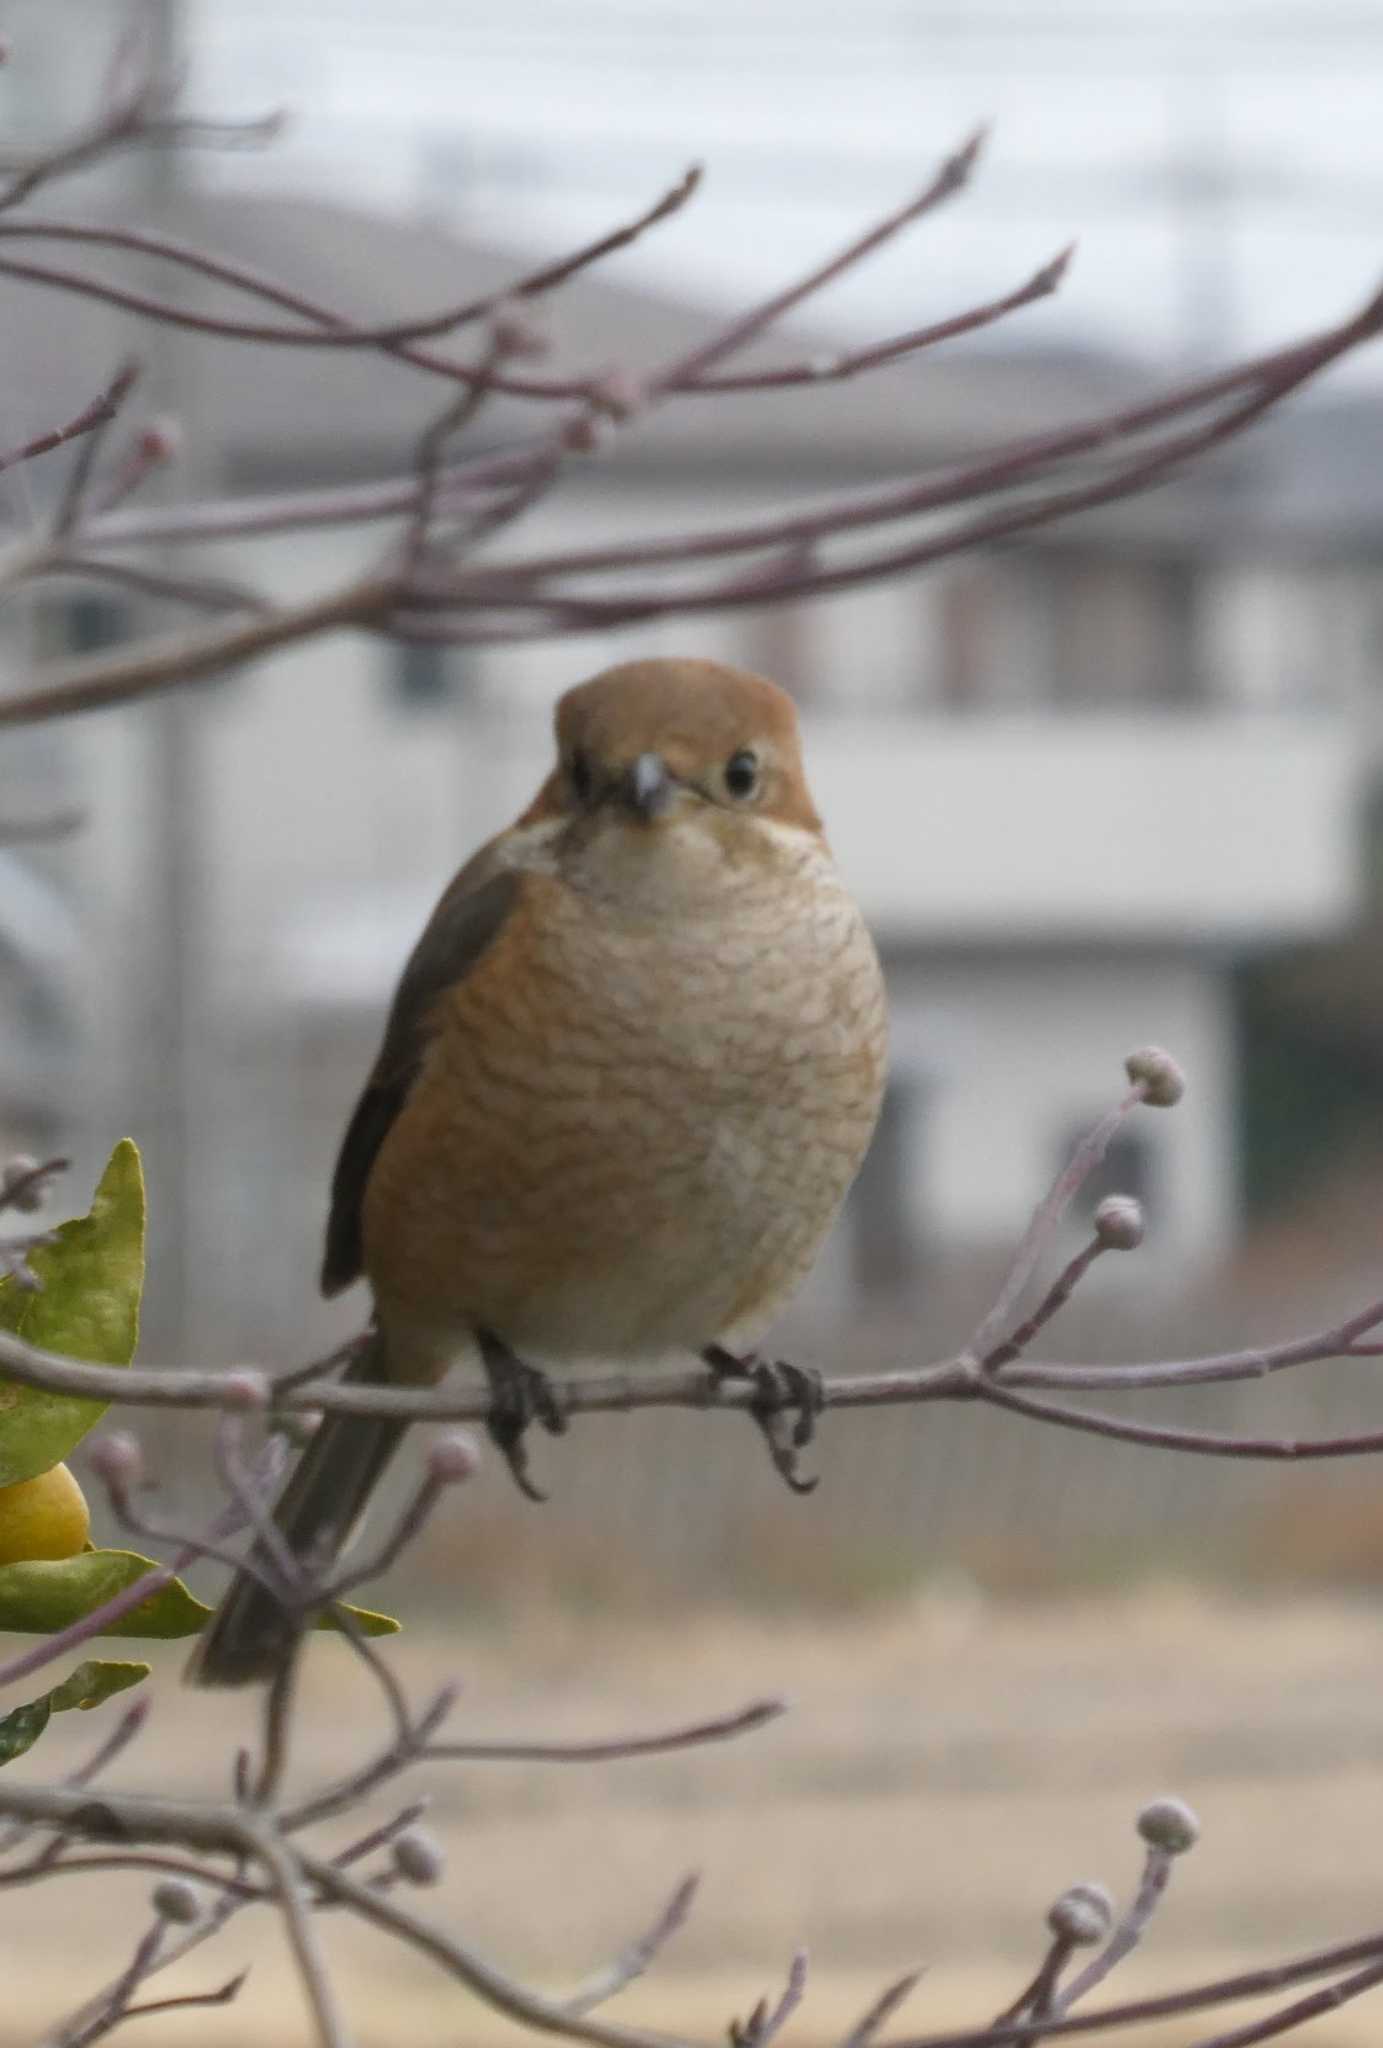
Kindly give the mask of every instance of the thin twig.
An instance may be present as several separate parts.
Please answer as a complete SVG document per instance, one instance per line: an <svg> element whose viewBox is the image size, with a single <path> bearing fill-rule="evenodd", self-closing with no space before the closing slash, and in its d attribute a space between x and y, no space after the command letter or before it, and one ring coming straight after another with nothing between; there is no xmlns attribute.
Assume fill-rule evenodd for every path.
<svg viewBox="0 0 1383 2048"><path fill-rule="evenodd" d="M1094 1262L1108 1247L1097 1237L1084 1246L1066 1265L1033 1311L1008 1337L981 1356L979 1361L986 1372L996 1373L1022 1356L1036 1336L1069 1302L1076 1287Z"/></svg>
<svg viewBox="0 0 1383 2048"><path fill-rule="evenodd" d="M731 2020L728 2032L731 2048L767 2048L800 2004L805 1991L807 1976L807 1957L805 1951L800 1949L793 1954L783 1992L771 2008L766 1999L761 1999L746 2022Z"/></svg>
<svg viewBox="0 0 1383 2048"><path fill-rule="evenodd" d="M844 381L914 355L940 343L980 330L1057 291L1075 254L1074 244L1067 246L1017 289L969 310L852 351L815 356L758 370L700 377L690 389L697 395L708 396L731 391L761 391Z"/></svg>
<svg viewBox="0 0 1383 2048"><path fill-rule="evenodd" d="M252 1836L254 1851L270 1875L286 1927L288 1938L321 2048L348 2048L352 2037L344 2019L321 1949L297 1864L271 1827L257 1827ZM338 1883L349 1882L333 1865L324 1866L335 1873Z"/></svg>
<svg viewBox="0 0 1383 2048"><path fill-rule="evenodd" d="M228 2004L237 1996L249 1974L249 1965L217 1988L209 1992L187 1993L130 2005L123 2018L145 2017L167 2011L214 2007Z"/></svg>
<svg viewBox="0 0 1383 2048"><path fill-rule="evenodd" d="M995 2025L1028 2014L1039 2019L1055 2009L1056 1986L1061 1973L1069 1961L1076 1943L1069 1932L1060 1931L1053 1934L1037 1970L1016 1996L996 2017Z"/></svg>
<svg viewBox="0 0 1383 2048"><path fill-rule="evenodd" d="M429 1801L425 1798L411 1802L393 1816L333 1855L332 1861L340 1867L349 1867L390 1844L398 1834L411 1827L428 1812Z"/></svg>
<svg viewBox="0 0 1383 2048"><path fill-rule="evenodd" d="M0 452L0 471L25 463L83 436L88 437L82 456L89 461L89 452L98 443L100 430L113 419L136 374L131 366L126 366L104 391L67 424L43 433L8 451Z"/></svg>
<svg viewBox="0 0 1383 2048"><path fill-rule="evenodd" d="M572 2013L561 2003L546 1998L511 1979L453 1934L434 1926L390 1895L382 1894L334 1866L300 1850L298 1860L302 1871L325 1891L368 1922L397 1937L473 1991L486 2005L530 2027L597 2044L595 2048L672 2048L670 2037L647 2030L621 2026L590 2013Z"/></svg>
<svg viewBox="0 0 1383 2048"><path fill-rule="evenodd" d="M402 544L403 575L410 578L423 555L435 511L443 451L448 441L460 434L479 412L494 389L494 377L507 352L502 338L497 332L492 335L476 367L472 382L421 435L416 456L418 483L416 499Z"/></svg>
<svg viewBox="0 0 1383 2048"><path fill-rule="evenodd" d="M1146 1084L1136 1080L1119 1102L1106 1112L1080 1140L1073 1154L1035 1210L1012 1261L996 1299L973 1332L966 1347L967 1353L982 1362L991 1363L1025 1287L1051 1242L1071 1202L1105 1158L1108 1148L1135 1110L1146 1100Z"/></svg>
<svg viewBox="0 0 1383 2048"><path fill-rule="evenodd" d="M70 1169L71 1159L66 1156L55 1156L36 1164L0 1185L0 1212L13 1209L24 1210L39 1201L46 1193L50 1181Z"/></svg>
<svg viewBox="0 0 1383 2048"><path fill-rule="evenodd" d="M153 597L180 602L209 611L249 610L265 618L273 609L261 594L227 579L158 570L99 557L83 556L62 556L42 573L115 584Z"/></svg>
<svg viewBox="0 0 1383 2048"><path fill-rule="evenodd" d="M150 1704L147 1698L141 1698L129 1706L120 1717L116 1725L87 1760L69 1773L64 1781L71 1786L82 1786L93 1782L141 1733L149 1716Z"/></svg>
<svg viewBox="0 0 1383 2048"><path fill-rule="evenodd" d="M912 1993L924 1973L920 1966L904 1974L884 1989L840 2042L837 2048L869 2048L878 2032Z"/></svg>
<svg viewBox="0 0 1383 2048"><path fill-rule="evenodd" d="M280 1661L264 1691L261 1725L262 1736L259 1769L250 1791L249 1800L257 1808L270 1809L275 1805L288 1762L290 1734L298 1668L297 1643Z"/></svg>
<svg viewBox="0 0 1383 2048"><path fill-rule="evenodd" d="M839 493L803 513L762 517L734 525L644 540L627 539L605 546L501 560L467 572L463 587L477 602L487 597L497 604L538 582L648 567L678 565L865 530L991 496L1048 475L1055 466L1131 443L1171 421L1198 414L1239 393L1281 395L1354 348L1374 338L1383 324L1383 294L1374 294L1355 316L1320 333L1140 402L1039 434L1007 441L985 455L882 486ZM316 506L299 510L328 510L324 493Z"/></svg>
<svg viewBox="0 0 1383 2048"><path fill-rule="evenodd" d="M412 365L470 385L476 374L472 367L416 346L501 311L506 304L540 296L567 282L573 275L629 244L679 211L696 191L702 173L695 165L648 209L588 244L517 278L500 289L427 316L367 327L254 269L164 235L146 231L49 220L0 221L0 239L26 238L117 249L159 259L292 312L311 324L305 328L270 327L204 315L76 273L45 266L0 264L29 281L87 293L159 321L239 340L273 344L385 351ZM563 399L581 396L588 386L582 379L500 380L493 387L515 396Z"/></svg>
<svg viewBox="0 0 1383 2048"><path fill-rule="evenodd" d="M1131 1421L1099 1411L1076 1409L1056 1402L1030 1399L1014 1393L1005 1383L983 1385L979 1398L1032 1420L1089 1434L1148 1447L1218 1457L1276 1462L1308 1462L1383 1453L1383 1430L1357 1432L1322 1438L1269 1437L1183 1429L1172 1426Z"/></svg>
<svg viewBox="0 0 1383 2048"><path fill-rule="evenodd" d="M699 1877L693 1872L680 1882L652 1925L640 1935L611 1963L588 1979L564 2001L567 2012L576 2015L588 2012L607 2002L643 1974L686 1920L699 1885Z"/></svg>
<svg viewBox="0 0 1383 2048"><path fill-rule="evenodd" d="M1180 1360L1125 1364L1020 1363L1006 1370L999 1388L980 1388L974 1361L959 1357L881 1372L827 1377L822 1384L823 1408L851 1409L1015 1397L1019 1389L1089 1388L1109 1391L1244 1381L1335 1359L1375 1355L1356 1336L1383 1323L1382 1299L1333 1327L1281 1343ZM233 1407L239 1401L224 1371L170 1367L104 1368L42 1351L0 1330L0 1374L21 1384L136 1407L194 1409ZM638 1372L602 1371L575 1375L556 1384L554 1393L565 1415L619 1413L672 1408L737 1413L762 1398L749 1382L716 1381L701 1367L657 1367ZM286 1389L272 1398L272 1412L369 1415L421 1422L485 1422L491 1398L480 1384L425 1389L346 1382ZM1372 1433L1358 1440L1361 1448L1373 1447Z"/></svg>
<svg viewBox="0 0 1383 2048"><path fill-rule="evenodd" d="M422 1753L434 1759L456 1761L549 1762L559 1763L609 1761L649 1755L662 1755L723 1740L730 1740L758 1728L787 1712L786 1701L771 1698L754 1701L736 1712L655 1733L560 1743L517 1743L509 1740L429 1744Z"/></svg>
<svg viewBox="0 0 1383 2048"><path fill-rule="evenodd" d="M274 138L283 124L276 113L246 121L224 121L172 116L167 112L180 83L176 75L166 75L157 69L157 50L136 31L117 40L114 59L98 94L96 112L67 138L39 154L4 162L11 180L0 196L0 211L8 211L30 197L37 189L130 147L184 145L244 147Z"/></svg>
<svg viewBox="0 0 1383 2048"><path fill-rule="evenodd" d="M129 1964L109 1986L51 2038L49 2048L85 2048L111 2029L126 2010L131 1996L154 1965L166 1935L166 1923L157 1918L137 1944Z"/></svg>
<svg viewBox="0 0 1383 2048"><path fill-rule="evenodd" d="M979 156L986 134L980 128L944 161L927 186L795 283L769 296L734 320L712 339L678 358L657 376L648 387L652 393L691 391L707 371L753 342L801 304L868 258L878 249L959 191L966 183Z"/></svg>
<svg viewBox="0 0 1383 2048"><path fill-rule="evenodd" d="M1284 1964L1271 1965L1112 2005L1097 2012L998 2021L989 2026L915 2035L893 2044L891 2048L1025 2048L1028 2043L1073 2039L1208 2011L1216 2006L1269 1996L1304 1982L1336 1974L1356 1964L1364 1966L1343 1981L1353 1998L1383 1982L1383 1933L1359 1941L1322 1948ZM1329 1986L1293 2009L1300 2015L1289 2023L1296 2026L1312 2012L1329 2010L1339 2003L1338 1986ZM1245 2048L1249 2040L1271 2038L1271 2032L1246 2035L1237 2030L1193 2043L1191 2048ZM1275 2032L1287 2031L1278 2014L1257 2026L1277 2021Z"/></svg>
<svg viewBox="0 0 1383 2048"><path fill-rule="evenodd" d="M1346 2004L1383 1984L1383 1963L1374 1965L1294 2002L1261 2020L1223 2031L1194 2044L1194 2048L1257 2048L1257 2044L1295 2030L1316 2018L1340 2009Z"/></svg>
<svg viewBox="0 0 1383 2048"><path fill-rule="evenodd" d="M1051 2011L1060 2017L1089 1995L1139 1944L1165 1894L1175 1859L1165 1848L1151 1844L1147 1850L1144 1868L1134 1900L1101 1949L1084 1968L1051 1998Z"/></svg>
<svg viewBox="0 0 1383 2048"><path fill-rule="evenodd" d="M59 1865L48 1867L35 1860L26 1864L16 1864L0 1870L0 1890L19 1888L49 1877L136 1870L180 1877L194 1884L225 1892L247 1903L262 1902L273 1896L266 1888L186 1857L165 1852L127 1850L66 1855Z"/></svg>
<svg viewBox="0 0 1383 2048"><path fill-rule="evenodd" d="M47 682L26 692L0 698L0 727L75 714L133 700L220 673L307 638L320 636L340 627L363 624L388 607L397 593L391 580L359 579L295 607L276 609L247 623L203 628L153 639L116 655L94 654L51 671Z"/></svg>
<svg viewBox="0 0 1383 2048"><path fill-rule="evenodd" d="M88 410L89 424L85 429L88 436L76 459L53 520L51 534L54 542L63 542L79 524L94 466L107 432L139 378L140 366L132 360L123 364L102 397Z"/></svg>

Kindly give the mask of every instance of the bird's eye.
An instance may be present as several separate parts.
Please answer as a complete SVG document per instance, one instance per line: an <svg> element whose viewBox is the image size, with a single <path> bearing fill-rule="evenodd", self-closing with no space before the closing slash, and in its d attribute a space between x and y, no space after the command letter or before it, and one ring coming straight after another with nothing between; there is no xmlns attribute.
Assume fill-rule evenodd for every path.
<svg viewBox="0 0 1383 2048"><path fill-rule="evenodd" d="M592 795L594 779L589 758L583 750L577 748L570 756L568 770L572 791L578 803L585 805Z"/></svg>
<svg viewBox="0 0 1383 2048"><path fill-rule="evenodd" d="M756 755L750 749L741 749L732 755L726 764L724 771L725 787L731 796L743 800L753 796L758 789L760 777L760 766Z"/></svg>

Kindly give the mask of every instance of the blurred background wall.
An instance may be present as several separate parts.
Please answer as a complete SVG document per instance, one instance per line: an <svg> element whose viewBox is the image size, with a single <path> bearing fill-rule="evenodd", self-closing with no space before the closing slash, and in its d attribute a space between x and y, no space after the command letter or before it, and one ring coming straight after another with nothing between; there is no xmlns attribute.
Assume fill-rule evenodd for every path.
<svg viewBox="0 0 1383 2048"><path fill-rule="evenodd" d="M883 949L893 1001L893 1075L877 1145L786 1341L829 1364L936 1353L960 1339L1037 1195L1140 1041L1168 1043L1192 1075L1184 1110L1135 1124L1092 1193L1136 1192L1152 1219L1147 1250L1096 1279L1063 1341L1110 1355L1276 1333L1354 1304L1377 1262L1383 991L1378 965L1383 393L1370 357L1155 495L841 599L511 650L446 651L335 637L168 700L7 738L0 794L84 809L87 828L66 846L0 854L0 1133L8 1146L75 1153L75 1189L123 1129L145 1146L156 1224L145 1353L165 1359L299 1358L354 1325L358 1301L326 1311L312 1285L330 1164L401 962L444 879L540 779L554 695L607 662L641 652L707 653L765 669L797 695L822 810ZM791 346L809 353L939 316L1016 284L1075 232L1083 247L1063 296L968 344L833 389L671 405L573 476L527 523L537 546L668 531L902 471L1121 404L1221 353L1267 345L1337 316L1374 283L1366 198L1383 180L1358 78L1383 52L1383 10L1267 6L860 8L515 5L481 19L441 6L159 4L152 10L201 110L235 114L288 103L296 123L267 156L157 153L74 190L73 211L156 222L380 320L436 308L630 212L695 154L713 163L706 208L559 294L546 316L562 361L637 365L692 345L731 302L773 286L916 183L980 116L997 117L992 163L965 197L837 299L824 298ZM1230 1569L1270 1556L1275 1482L959 1418L921 1416L830 1432L834 1514L815 1509L820 1586L844 1589L942 1565L1044 1579L1205 1555L1204 1531L1234 1530ZM272 356L148 329L13 285L0 324L12 411L57 417L133 342L185 440L175 491L258 492L397 472L436 400L405 367L297 351ZM497 1501L502 1546L613 1587L630 1526L653 1578L712 1583L768 1555L740 1526L781 1512L756 1500L748 1451L666 1421L654 1469L620 1435L562 1452L570 1544L534 1534ZM0 112L21 140L69 121L93 86L117 9L16 5ZM61 593L0 615L4 667L118 641L137 621L124 601ZM322 586L376 540L329 530L206 553L291 597ZM1362 1412L1366 1379L1273 1389L1279 1417ZM1371 1519L1346 1473L1301 1482L1340 1516ZM15 533L41 514L24 471L0 488ZM1333 114L1307 125L1293 83L1305 76Z"/></svg>

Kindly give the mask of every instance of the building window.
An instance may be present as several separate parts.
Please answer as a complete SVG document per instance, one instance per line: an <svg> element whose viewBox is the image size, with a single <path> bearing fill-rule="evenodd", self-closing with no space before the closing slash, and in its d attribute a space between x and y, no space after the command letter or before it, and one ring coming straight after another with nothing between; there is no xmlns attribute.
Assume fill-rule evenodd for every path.
<svg viewBox="0 0 1383 2048"><path fill-rule="evenodd" d="M443 709L458 702L467 689L466 650L424 642L397 642L389 648L388 688L391 697L404 711L421 713Z"/></svg>
<svg viewBox="0 0 1383 2048"><path fill-rule="evenodd" d="M931 697L946 709L960 713L1022 711L1041 699L1044 681L1033 653L1033 573L1022 550L1006 546L993 548L976 558L942 566L931 588L929 621Z"/></svg>
<svg viewBox="0 0 1383 2048"><path fill-rule="evenodd" d="M1049 683L1053 702L1097 708L1134 704L1191 703L1203 694L1197 639L1197 594L1194 573L1186 563L1085 555L1052 549L1035 565L1044 587L1042 601L1049 625Z"/></svg>
<svg viewBox="0 0 1383 2048"><path fill-rule="evenodd" d="M987 561L966 563L942 573L935 598L939 632L937 696L946 709L963 712L981 708L992 698L995 666L994 629L995 596L994 576Z"/></svg>

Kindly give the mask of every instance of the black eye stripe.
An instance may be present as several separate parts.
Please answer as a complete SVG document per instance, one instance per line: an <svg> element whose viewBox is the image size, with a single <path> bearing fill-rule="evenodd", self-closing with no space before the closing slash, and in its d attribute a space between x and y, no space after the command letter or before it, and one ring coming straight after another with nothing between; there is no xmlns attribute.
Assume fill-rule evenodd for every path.
<svg viewBox="0 0 1383 2048"><path fill-rule="evenodd" d="M579 802L586 802L592 793L593 783L593 776L589 760L584 751L578 749L573 751L568 764L568 771L573 791Z"/></svg>

